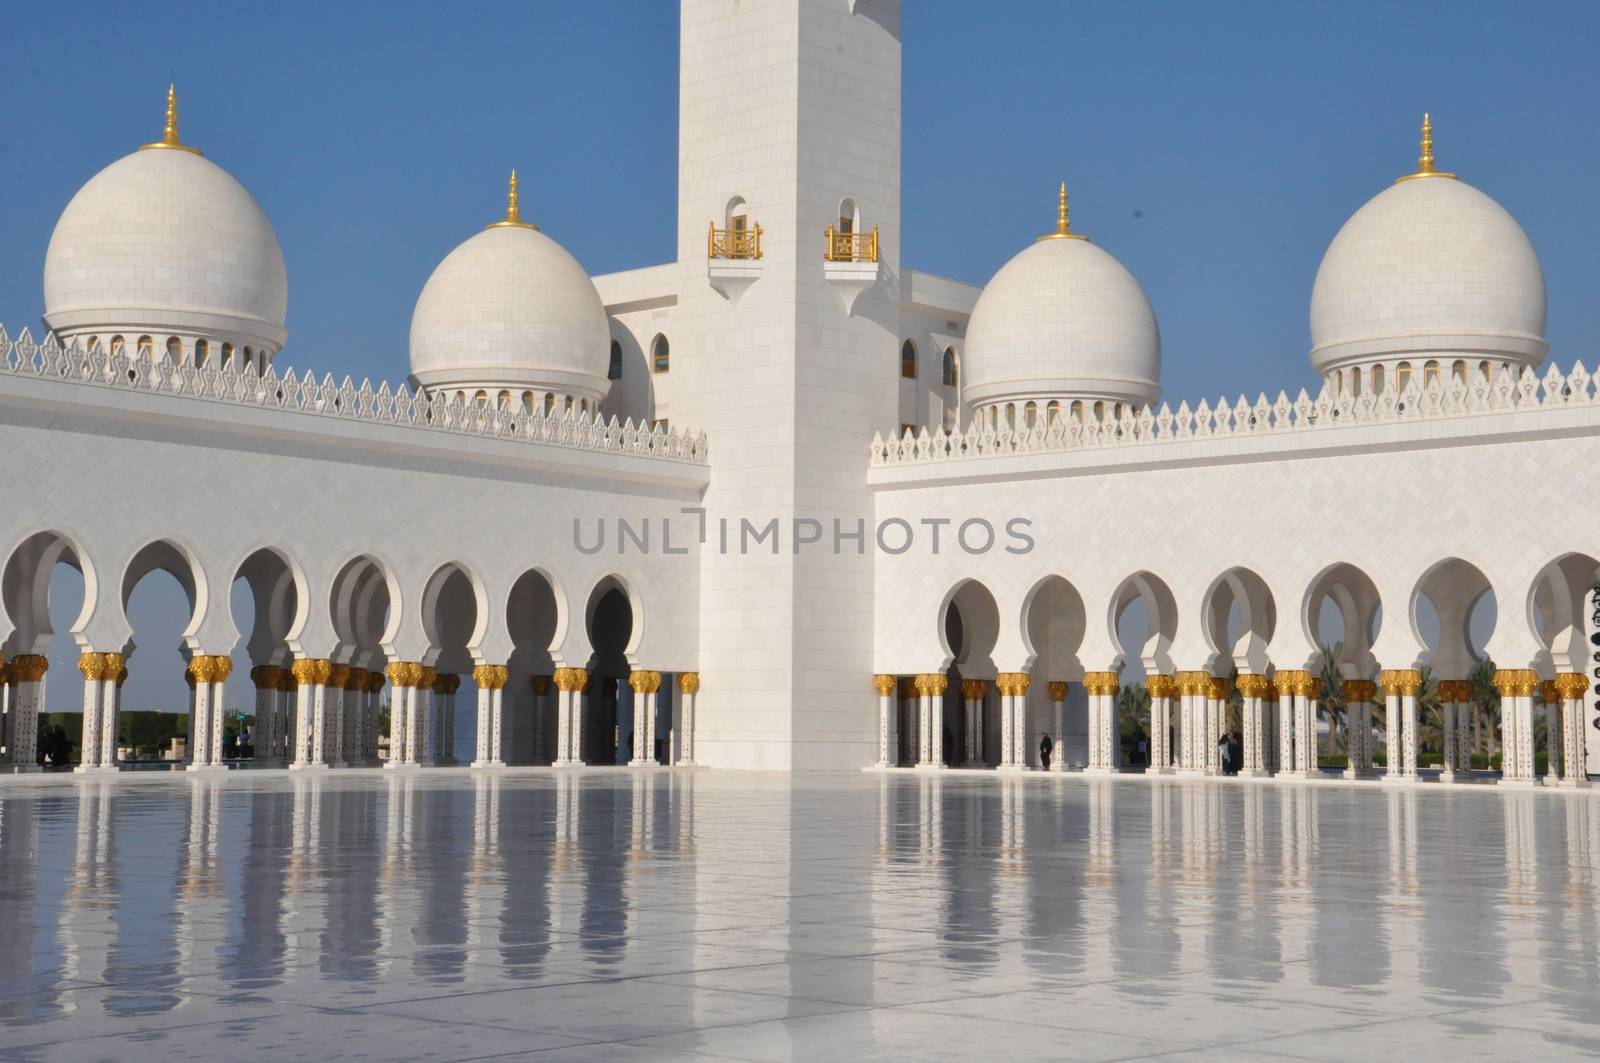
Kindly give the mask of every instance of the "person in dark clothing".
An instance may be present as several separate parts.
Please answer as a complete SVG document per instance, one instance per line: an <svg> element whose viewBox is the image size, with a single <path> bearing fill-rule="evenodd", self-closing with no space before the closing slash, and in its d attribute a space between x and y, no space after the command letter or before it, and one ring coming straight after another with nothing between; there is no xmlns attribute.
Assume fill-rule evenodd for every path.
<svg viewBox="0 0 1600 1063"><path fill-rule="evenodd" d="M50 766L56 770L62 770L70 767L72 746L64 731L63 725L56 724L50 732L48 747L48 757Z"/></svg>
<svg viewBox="0 0 1600 1063"><path fill-rule="evenodd" d="M953 736L950 728L947 724L942 731L942 741L943 743L941 752L946 765L953 765L954 761L954 755Z"/></svg>
<svg viewBox="0 0 1600 1063"><path fill-rule="evenodd" d="M1222 774L1232 774L1231 746L1227 735L1223 734L1217 739L1217 744L1221 770Z"/></svg>
<svg viewBox="0 0 1600 1063"><path fill-rule="evenodd" d="M1049 770L1053 751L1053 742L1048 732L1042 733L1039 745L1041 763L1044 770Z"/></svg>
<svg viewBox="0 0 1600 1063"><path fill-rule="evenodd" d="M1235 731L1229 738L1229 758L1233 774L1237 774L1242 769L1242 736Z"/></svg>

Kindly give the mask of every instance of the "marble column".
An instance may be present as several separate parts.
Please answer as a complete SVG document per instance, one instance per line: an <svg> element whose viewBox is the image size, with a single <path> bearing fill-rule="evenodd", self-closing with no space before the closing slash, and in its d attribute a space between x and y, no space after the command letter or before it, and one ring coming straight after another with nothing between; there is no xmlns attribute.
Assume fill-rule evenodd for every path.
<svg viewBox="0 0 1600 1063"><path fill-rule="evenodd" d="M1304 670L1288 669L1278 669L1273 676L1273 684L1279 699L1277 718L1278 740L1278 765L1277 774L1287 777L1302 775L1301 760L1298 755L1300 746L1304 741L1304 737L1298 734L1296 725L1300 707L1301 690L1305 681L1310 678L1310 673Z"/></svg>
<svg viewBox="0 0 1600 1063"><path fill-rule="evenodd" d="M1458 750L1459 732L1457 724L1457 698L1455 681L1439 680L1436 685L1441 714L1441 740L1442 750L1440 782L1458 782L1459 754Z"/></svg>
<svg viewBox="0 0 1600 1063"><path fill-rule="evenodd" d="M369 765L377 765L379 761L378 748L381 726L382 704L381 693L387 683L384 671L377 668L369 669L363 705L363 731L362 754L364 762Z"/></svg>
<svg viewBox="0 0 1600 1063"><path fill-rule="evenodd" d="M277 712L279 724L277 731L274 758L279 762L291 762L295 759L294 748L299 735L297 716L297 685L290 667L281 667L279 675Z"/></svg>
<svg viewBox="0 0 1600 1063"><path fill-rule="evenodd" d="M101 705L102 722L101 727L101 749L98 764L102 770L119 770L119 742L121 691L128 675L124 654L118 653L105 653L106 672L102 680L103 687Z"/></svg>
<svg viewBox="0 0 1600 1063"><path fill-rule="evenodd" d="M657 766L658 762L655 756L657 694L662 680L660 671L646 670L635 670L629 676L629 684L634 693L633 749L629 765L635 767Z"/></svg>
<svg viewBox="0 0 1600 1063"><path fill-rule="evenodd" d="M677 681L680 698L680 736L678 765L692 767L695 763L695 703L700 684L700 678L698 672L684 672L678 674ZM891 765L895 760L897 744L894 728L896 721L891 709L889 759Z"/></svg>
<svg viewBox="0 0 1600 1063"><path fill-rule="evenodd" d="M1243 700L1242 709L1242 763L1239 767L1240 774L1247 777L1264 777L1267 773L1263 745L1262 708L1264 695L1271 685L1266 676L1257 674L1240 674L1236 684Z"/></svg>
<svg viewBox="0 0 1600 1063"><path fill-rule="evenodd" d="M944 768L943 753L943 698L948 688L948 677L941 673L926 673L918 676L918 688L920 695L920 724L921 736L918 768L933 770Z"/></svg>
<svg viewBox="0 0 1600 1063"><path fill-rule="evenodd" d="M1206 715L1207 725L1205 733L1207 774L1221 775L1223 771L1222 748L1220 743L1227 730L1226 707L1231 688L1227 678L1213 677L1208 685L1206 703Z"/></svg>
<svg viewBox="0 0 1600 1063"><path fill-rule="evenodd" d="M478 689L476 725L476 753L472 768L504 767L503 746L504 721L503 716L504 690L510 679L509 665L476 665L473 672L473 678ZM450 712L454 713L454 691L449 696Z"/></svg>
<svg viewBox="0 0 1600 1063"><path fill-rule="evenodd" d="M1347 748L1347 767L1344 773L1344 778L1363 779L1375 777L1372 755L1371 716L1371 704L1377 693L1377 685L1369 680L1354 679L1342 682L1342 691L1346 700Z"/></svg>
<svg viewBox="0 0 1600 1063"><path fill-rule="evenodd" d="M893 767L896 734L895 705L894 694L897 681L895 676L887 674L876 674L874 678L874 687L878 695L878 752L874 767L884 768Z"/></svg>
<svg viewBox="0 0 1600 1063"><path fill-rule="evenodd" d="M1026 756L1026 694L1031 685L1031 677L1026 673L1000 673L996 680L996 686L1001 694L1001 718L1002 730L1001 769L1011 771L1030 771Z"/></svg>
<svg viewBox="0 0 1600 1063"><path fill-rule="evenodd" d="M583 723L582 691L587 686L588 678L586 670L581 668L557 668L553 677L559 691L557 721L557 751L553 766L579 766L583 765L581 740Z"/></svg>
<svg viewBox="0 0 1600 1063"><path fill-rule="evenodd" d="M370 674L365 667L351 666L350 674L344 686L342 720L341 759L345 766L356 766L364 762L366 713Z"/></svg>
<svg viewBox="0 0 1600 1063"><path fill-rule="evenodd" d="M386 675L391 687L389 755L385 763L386 768L401 768L411 764L410 753L412 741L409 731L413 716L413 696L416 684L421 680L422 668L420 662L396 661L387 666Z"/></svg>
<svg viewBox="0 0 1600 1063"><path fill-rule="evenodd" d="M1319 745L1317 726L1317 715L1321 689L1321 680L1307 671L1299 681L1296 694L1296 747L1299 771L1307 778L1320 778Z"/></svg>
<svg viewBox="0 0 1600 1063"><path fill-rule="evenodd" d="M410 762L423 766L430 766L435 762L433 746L436 730L436 709L433 688L438 676L436 668L424 664L417 682L412 689L408 727L408 755Z"/></svg>
<svg viewBox="0 0 1600 1063"><path fill-rule="evenodd" d="M186 674L194 681L194 698L191 722L192 749L188 771L224 768L223 751L225 700L225 680L231 672L231 658L219 655L196 655L191 660Z"/></svg>
<svg viewBox="0 0 1600 1063"><path fill-rule="evenodd" d="M1561 749L1563 760L1560 785L1573 788L1588 788L1585 715L1583 699L1588 690L1588 678L1580 673L1562 673L1555 678L1556 689L1561 708Z"/></svg>
<svg viewBox="0 0 1600 1063"><path fill-rule="evenodd" d="M1261 712L1263 761L1267 772L1273 775L1281 769L1279 693L1269 677L1269 684L1262 696L1262 708Z"/></svg>
<svg viewBox="0 0 1600 1063"><path fill-rule="evenodd" d="M329 767L343 766L345 761L345 689L351 677L352 669L348 664L330 662L330 670L325 686L323 718L323 759Z"/></svg>
<svg viewBox="0 0 1600 1063"><path fill-rule="evenodd" d="M1501 785L1527 786L1536 782L1532 720L1532 696L1538 685L1537 673L1529 669L1498 669L1493 683L1501 696L1502 740L1502 772Z"/></svg>
<svg viewBox="0 0 1600 1063"><path fill-rule="evenodd" d="M11 731L11 771L18 773L30 773L39 771L37 742L39 714L44 701L44 680L48 667L48 660L44 655L26 654L15 657L9 665L12 687L10 707Z"/></svg>
<svg viewBox="0 0 1600 1063"><path fill-rule="evenodd" d="M1539 688L1542 705L1542 714L1545 722L1547 765L1544 781L1546 785L1559 785L1562 776L1560 710L1561 699L1554 679L1540 681Z"/></svg>
<svg viewBox="0 0 1600 1063"><path fill-rule="evenodd" d="M1176 677L1180 703L1177 758L1179 774L1202 774L1205 768L1204 732L1205 702L1209 695L1211 677L1208 672L1195 670L1179 672Z"/></svg>
<svg viewBox="0 0 1600 1063"><path fill-rule="evenodd" d="M292 771L327 768L326 753L327 741L325 720L327 693L326 683L331 675L333 666L329 659L301 658L292 663L291 671L296 683L297 697L295 754L290 767Z"/></svg>
<svg viewBox="0 0 1600 1063"><path fill-rule="evenodd" d="M261 664L252 667L249 674L255 689L255 734L254 759L258 765L267 765L275 762L275 738L278 724L276 710L281 669L275 665Z"/></svg>
<svg viewBox="0 0 1600 1063"><path fill-rule="evenodd" d="M1114 700L1120 685L1118 674L1110 671L1085 672L1082 682L1088 697L1088 756L1084 774L1111 774L1120 770L1120 736L1115 714Z"/></svg>
<svg viewBox="0 0 1600 1063"><path fill-rule="evenodd" d="M1416 696L1421 691L1422 679L1420 672L1414 669L1386 669L1379 674L1378 684L1385 694L1386 704L1386 735L1388 770L1384 776L1385 782L1417 781L1417 744L1416 737L1417 719Z"/></svg>
<svg viewBox="0 0 1600 1063"><path fill-rule="evenodd" d="M1064 772L1068 769L1065 756L1066 744L1066 719L1065 702L1069 688L1068 682L1058 680L1048 683L1048 689L1053 711L1053 745L1052 762L1050 768L1053 772Z"/></svg>
<svg viewBox="0 0 1600 1063"><path fill-rule="evenodd" d="M1151 723L1149 741L1149 770L1161 774L1170 774L1174 770L1172 744L1172 698L1178 687L1176 676L1158 675L1147 676L1146 685L1151 697Z"/></svg>
<svg viewBox="0 0 1600 1063"><path fill-rule="evenodd" d="M531 716L532 732L532 761L537 764L543 763L547 760L546 745L546 733L548 725L548 714L546 710L546 700L552 685L550 675L534 675L529 677L532 694Z"/></svg>
<svg viewBox="0 0 1600 1063"><path fill-rule="evenodd" d="M78 773L89 773L97 771L102 744L101 737L101 709L104 693L105 654L87 651L79 656L78 667L84 679L80 755L80 761L74 770Z"/></svg>
<svg viewBox="0 0 1600 1063"><path fill-rule="evenodd" d="M984 705L988 684L984 679L963 679L960 685L963 702L963 767L978 768L986 766L984 743Z"/></svg>

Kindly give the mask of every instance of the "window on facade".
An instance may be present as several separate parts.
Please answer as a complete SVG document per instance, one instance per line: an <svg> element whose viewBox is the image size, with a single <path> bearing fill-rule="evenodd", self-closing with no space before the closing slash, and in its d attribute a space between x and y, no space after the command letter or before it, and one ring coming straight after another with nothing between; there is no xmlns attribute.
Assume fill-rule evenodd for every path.
<svg viewBox="0 0 1600 1063"><path fill-rule="evenodd" d="M531 414L534 410L535 399L534 394L530 391L524 391L521 396L521 405L524 413Z"/></svg>
<svg viewBox="0 0 1600 1063"><path fill-rule="evenodd" d="M482 407L487 405L488 397L487 392L483 390L478 390L475 394L473 400L475 405Z"/></svg>
<svg viewBox="0 0 1600 1063"><path fill-rule="evenodd" d="M1046 426L1048 427L1059 420L1061 406L1059 401L1053 400L1047 404L1046 411Z"/></svg>
<svg viewBox="0 0 1600 1063"><path fill-rule="evenodd" d="M207 341L202 339L195 342L195 364L199 367L204 367L208 361L209 355L209 345Z"/></svg>
<svg viewBox="0 0 1600 1063"><path fill-rule="evenodd" d="M958 386L958 367L956 355L953 347L947 347L943 353L942 366L943 386L952 387Z"/></svg>
<svg viewBox="0 0 1600 1063"><path fill-rule="evenodd" d="M1035 427L1037 412L1037 405L1033 402L1028 402L1024 408L1024 423L1026 427L1030 429Z"/></svg>
<svg viewBox="0 0 1600 1063"><path fill-rule="evenodd" d="M1402 392L1408 387L1411 382L1412 370L1409 362L1401 362L1396 366L1395 383L1396 390Z"/></svg>
<svg viewBox="0 0 1600 1063"><path fill-rule="evenodd" d="M902 345L901 354L901 377L907 379L916 379L917 374L916 357L916 347L908 338Z"/></svg>
<svg viewBox="0 0 1600 1063"><path fill-rule="evenodd" d="M118 335L111 338L111 354L113 357L123 353L125 345L124 337Z"/></svg>
<svg viewBox="0 0 1600 1063"><path fill-rule="evenodd" d="M176 337L169 337L165 346L166 352L168 356L174 364L182 364L182 344L180 339Z"/></svg>
<svg viewBox="0 0 1600 1063"><path fill-rule="evenodd" d="M652 431L667 432L671 429L669 419L665 418L651 420L651 425Z"/></svg>
<svg viewBox="0 0 1600 1063"><path fill-rule="evenodd" d="M1383 394L1385 389L1385 373L1383 365L1374 365L1371 371L1371 383L1373 392L1376 396Z"/></svg>
<svg viewBox="0 0 1600 1063"><path fill-rule="evenodd" d="M1423 371L1423 385L1425 388L1438 383L1439 377L1439 363L1434 360L1430 360L1425 363Z"/></svg>
<svg viewBox="0 0 1600 1063"><path fill-rule="evenodd" d="M1083 404L1081 400L1074 400L1071 404L1069 408L1070 417L1075 421L1081 423L1083 419Z"/></svg>
<svg viewBox="0 0 1600 1063"><path fill-rule="evenodd" d="M96 350L99 346L100 341L98 336L90 336L87 343L87 350L92 351Z"/></svg>
<svg viewBox="0 0 1600 1063"><path fill-rule="evenodd" d="M1455 381L1462 383L1466 383L1467 373L1467 365L1464 360L1456 360L1452 366L1452 376Z"/></svg>
<svg viewBox="0 0 1600 1063"><path fill-rule="evenodd" d="M140 357L147 359L153 357L153 339L149 336L141 336L137 342L137 350Z"/></svg>
<svg viewBox="0 0 1600 1063"><path fill-rule="evenodd" d="M222 365L227 366L232 362L234 351L233 345L229 343L223 343L221 350Z"/></svg>
<svg viewBox="0 0 1600 1063"><path fill-rule="evenodd" d="M1492 368L1490 362L1486 360L1480 363L1479 370L1482 377L1485 382L1492 382Z"/></svg>
<svg viewBox="0 0 1600 1063"><path fill-rule="evenodd" d="M1362 376L1360 368L1356 367L1351 372L1351 393L1353 397L1359 397L1362 393Z"/></svg>
<svg viewBox="0 0 1600 1063"><path fill-rule="evenodd" d="M652 365L654 373L665 373L670 371L670 345L664 334L658 334L653 341L651 347Z"/></svg>
<svg viewBox="0 0 1600 1063"><path fill-rule="evenodd" d="M543 405L544 411L547 415L553 412L555 404L555 395L552 393L546 393Z"/></svg>
<svg viewBox="0 0 1600 1063"><path fill-rule="evenodd" d="M616 381L622 378L622 348L620 342L613 340L610 346L610 358L608 370L608 380Z"/></svg>
<svg viewBox="0 0 1600 1063"><path fill-rule="evenodd" d="M497 402L498 408L502 410L508 410L510 405L511 397L511 393L507 390L503 390L499 392Z"/></svg>

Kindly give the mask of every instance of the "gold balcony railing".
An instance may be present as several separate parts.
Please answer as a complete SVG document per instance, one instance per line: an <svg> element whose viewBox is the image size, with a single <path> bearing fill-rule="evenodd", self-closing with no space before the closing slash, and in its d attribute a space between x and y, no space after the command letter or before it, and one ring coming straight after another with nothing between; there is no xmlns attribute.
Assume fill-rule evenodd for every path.
<svg viewBox="0 0 1600 1063"><path fill-rule="evenodd" d="M762 258L761 241L762 230L760 224L748 229L732 228L719 230L712 221L709 226L708 245L708 257L714 259L732 259L753 260Z"/></svg>
<svg viewBox="0 0 1600 1063"><path fill-rule="evenodd" d="M831 224L825 232L825 262L863 262L876 263L878 259L878 228L875 224L870 233L838 232Z"/></svg>

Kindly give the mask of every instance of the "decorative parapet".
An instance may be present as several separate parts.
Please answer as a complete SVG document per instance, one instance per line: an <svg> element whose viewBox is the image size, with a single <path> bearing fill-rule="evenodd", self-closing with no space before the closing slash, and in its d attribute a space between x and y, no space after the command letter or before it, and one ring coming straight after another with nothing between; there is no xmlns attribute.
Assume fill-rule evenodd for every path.
<svg viewBox="0 0 1600 1063"><path fill-rule="evenodd" d="M963 429L907 431L900 437L875 434L870 446L870 464L874 467L1157 444L1199 439L1315 431L1337 431L1345 428L1442 420L1537 410L1600 405L1595 379L1579 362L1564 376L1553 364L1541 378L1528 368L1518 376L1503 368L1494 382L1411 384L1405 391L1355 397L1331 395L1325 386L1313 400L1303 388L1295 401L1282 392L1274 403L1261 394L1253 404L1242 396L1231 405L1224 397L1214 406L1203 400L1193 409L1184 401L1175 411L1165 404L1156 412L1147 407L1125 410L1121 417L1075 419L1061 414L1028 430L974 425Z"/></svg>
<svg viewBox="0 0 1600 1063"><path fill-rule="evenodd" d="M241 406L283 410L347 420L515 440L576 449L640 455L648 458L700 465L708 464L708 440L703 432L691 438L686 432L653 428L646 423L571 410L549 414L477 405L410 390L404 383L392 392L386 382L375 391L367 380L357 386L347 375L341 384L326 374L320 384L308 370L302 376L270 366L261 373L239 367L176 365L164 351L153 359L119 353L113 357L98 349L85 353L77 343L63 348L52 333L39 346L26 328L14 342L0 325L0 375L31 376L103 388L157 393Z"/></svg>

